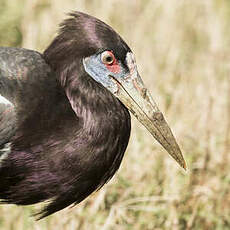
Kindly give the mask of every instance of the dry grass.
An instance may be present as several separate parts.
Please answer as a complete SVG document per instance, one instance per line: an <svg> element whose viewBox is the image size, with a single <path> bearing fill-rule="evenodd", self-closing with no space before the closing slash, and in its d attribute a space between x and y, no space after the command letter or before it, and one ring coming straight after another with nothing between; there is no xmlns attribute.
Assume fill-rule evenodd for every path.
<svg viewBox="0 0 230 230"><path fill-rule="evenodd" d="M59 1L55 0L0 0L0 45L20 46L43 51L54 36L59 22L65 17L65 13L72 10L80 10L96 16L113 26L122 36L132 48L136 56L139 67L139 71L168 120L183 150L189 169L187 173L183 172L137 121L133 118L132 134L129 146L121 168L116 176L104 188L76 207L62 211L44 220L37 222L29 216L41 205L30 207L0 206L0 229L7 230L81 230L96 229L109 230L113 229L120 230L184 229L219 230L230 229L230 175L229 170L230 156L229 152L230 142L230 45L230 4L228 0L191 1L175 0L135 0L131 1L113 0L108 1L72 0Z"/></svg>

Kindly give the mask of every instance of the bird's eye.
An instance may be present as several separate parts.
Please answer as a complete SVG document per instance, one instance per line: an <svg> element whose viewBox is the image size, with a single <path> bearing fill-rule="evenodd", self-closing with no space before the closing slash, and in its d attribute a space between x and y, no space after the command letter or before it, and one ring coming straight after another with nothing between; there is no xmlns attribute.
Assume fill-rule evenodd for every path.
<svg viewBox="0 0 230 230"><path fill-rule="evenodd" d="M112 65L114 63L115 59L114 54L110 51L106 51L101 54L101 59L102 63L106 64L107 65Z"/></svg>

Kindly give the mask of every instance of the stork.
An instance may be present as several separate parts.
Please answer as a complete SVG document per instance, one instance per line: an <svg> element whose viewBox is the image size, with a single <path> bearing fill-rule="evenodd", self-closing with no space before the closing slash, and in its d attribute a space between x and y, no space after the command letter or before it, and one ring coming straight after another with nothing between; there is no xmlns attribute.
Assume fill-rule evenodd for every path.
<svg viewBox="0 0 230 230"><path fill-rule="evenodd" d="M73 12L60 26L59 33L43 54L35 51L21 48L0 47L0 196L1 202L20 205L29 205L48 200L49 202L39 213L42 218L54 213L72 204L78 204L94 191L102 187L115 173L120 165L129 140L131 123L129 111L142 123L153 136L182 167L186 169L186 164L176 141L162 114L144 84L138 72L134 55L129 47L123 40L112 28L95 17L79 12Z"/></svg>

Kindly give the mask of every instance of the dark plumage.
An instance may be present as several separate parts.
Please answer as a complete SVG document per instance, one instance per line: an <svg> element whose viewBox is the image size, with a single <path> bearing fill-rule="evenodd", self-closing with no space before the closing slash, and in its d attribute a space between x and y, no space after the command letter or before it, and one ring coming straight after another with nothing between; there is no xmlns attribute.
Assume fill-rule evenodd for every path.
<svg viewBox="0 0 230 230"><path fill-rule="evenodd" d="M69 18L62 23L59 34L43 54L33 51L20 48L10 48L4 47L0 48L0 94L4 101L0 102L0 198L3 202L24 205L32 204L46 200L51 201L40 213L42 218L73 204L77 204L94 191L102 186L112 177L119 167L128 143L130 132L130 116L128 110L118 98L105 87L103 83L96 81L88 72L93 66L88 64L84 58L98 55L107 50L112 51L118 63L122 70L119 74L130 72L127 55L131 50L113 29L97 19L82 13L77 12L70 14ZM98 66L96 71L101 71ZM93 58L94 61L99 59Z"/></svg>

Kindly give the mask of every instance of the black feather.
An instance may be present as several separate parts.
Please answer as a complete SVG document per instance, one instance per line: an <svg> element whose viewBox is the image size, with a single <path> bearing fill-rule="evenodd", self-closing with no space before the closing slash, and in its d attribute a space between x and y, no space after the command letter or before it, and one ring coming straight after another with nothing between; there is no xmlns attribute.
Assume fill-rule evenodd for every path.
<svg viewBox="0 0 230 230"><path fill-rule="evenodd" d="M16 112L15 130L13 135L8 138L7 142L11 142L11 151L6 159L0 161L0 198L3 202L24 205L32 204L46 200L51 202L39 213L41 219L70 205L79 203L94 191L104 185L114 174L119 167L128 143L130 132L130 116L128 111L120 101L101 85L93 80L83 69L82 58L98 52L103 49L112 49L120 60L124 60L126 54L130 49L113 29L97 19L82 13L72 13L69 18L61 25L60 33L42 55L34 51L15 48L0 48L0 93L14 104Z"/></svg>

